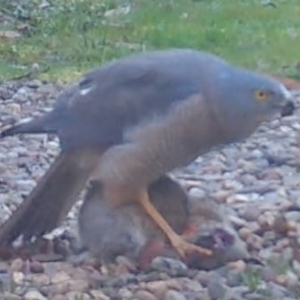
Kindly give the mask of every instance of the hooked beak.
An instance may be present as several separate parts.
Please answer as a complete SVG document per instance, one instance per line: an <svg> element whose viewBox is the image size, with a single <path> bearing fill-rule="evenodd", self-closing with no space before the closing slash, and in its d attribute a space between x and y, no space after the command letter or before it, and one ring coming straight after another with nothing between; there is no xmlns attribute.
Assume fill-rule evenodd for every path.
<svg viewBox="0 0 300 300"><path fill-rule="evenodd" d="M282 91L283 95L286 100L284 104L281 107L281 116L283 117L293 115L294 109L295 111L295 106L293 101L293 97L292 93L288 90L287 90L285 86L282 85Z"/></svg>
<svg viewBox="0 0 300 300"><path fill-rule="evenodd" d="M289 116L293 115L294 109L295 111L295 106L293 102L291 100L289 101L282 107L281 114L282 117Z"/></svg>

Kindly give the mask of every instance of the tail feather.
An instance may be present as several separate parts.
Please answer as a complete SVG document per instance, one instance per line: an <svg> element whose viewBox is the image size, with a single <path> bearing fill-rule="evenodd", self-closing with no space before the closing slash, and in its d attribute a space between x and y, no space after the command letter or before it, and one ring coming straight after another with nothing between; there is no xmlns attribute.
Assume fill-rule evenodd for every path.
<svg viewBox="0 0 300 300"><path fill-rule="evenodd" d="M82 190L104 150L86 148L63 153L59 155L35 188L4 224L0 228L0 244L11 244L18 236L23 236L23 241L27 241L34 237L38 237L56 228L70 210L76 201L79 194Z"/></svg>
<svg viewBox="0 0 300 300"><path fill-rule="evenodd" d="M29 121L19 123L8 128L4 130L0 133L0 137L2 138L18 134L35 133L57 133L57 125L52 118L52 114L50 113L37 118L35 118Z"/></svg>

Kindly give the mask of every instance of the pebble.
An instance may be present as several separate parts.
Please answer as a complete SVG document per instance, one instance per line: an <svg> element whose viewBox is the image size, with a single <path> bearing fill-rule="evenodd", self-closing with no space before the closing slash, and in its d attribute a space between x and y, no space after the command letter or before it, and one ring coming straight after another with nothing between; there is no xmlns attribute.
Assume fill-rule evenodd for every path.
<svg viewBox="0 0 300 300"><path fill-rule="evenodd" d="M180 290L180 283L174 279L170 279L170 280L159 281L155 281L147 283L146 285L146 289L153 294L159 299L162 299L165 295L168 290L168 289L172 289L172 288L176 290Z"/></svg>
<svg viewBox="0 0 300 300"><path fill-rule="evenodd" d="M57 273L51 278L51 281L53 284L62 283L70 280L71 279L70 275L69 275L66 273L62 271Z"/></svg>
<svg viewBox="0 0 300 300"><path fill-rule="evenodd" d="M181 293L175 290L169 290L166 294L164 299L167 300L189 300L182 294L184 293Z"/></svg>
<svg viewBox="0 0 300 300"><path fill-rule="evenodd" d="M88 290L89 288L89 284L87 280L81 279L73 279L69 281L69 289L73 291L84 292Z"/></svg>
<svg viewBox="0 0 300 300"><path fill-rule="evenodd" d="M42 273L44 272L44 268L43 264L37 261L32 261L30 264L30 271L33 273Z"/></svg>
<svg viewBox="0 0 300 300"><path fill-rule="evenodd" d="M153 294L147 291L142 290L138 290L140 291L137 291L134 295L135 298L139 300L158 300Z"/></svg>
<svg viewBox="0 0 300 300"><path fill-rule="evenodd" d="M40 292L35 290L30 290L32 291L28 291L24 296L24 299L27 300L47 300L47 298L43 296Z"/></svg>
<svg viewBox="0 0 300 300"><path fill-rule="evenodd" d="M189 194L194 197L205 198L206 196L206 192L203 190L197 187L194 187L189 190Z"/></svg>
<svg viewBox="0 0 300 300"><path fill-rule="evenodd" d="M24 299L20 296L9 292L2 292L2 299L9 300L22 300Z"/></svg>
<svg viewBox="0 0 300 300"><path fill-rule="evenodd" d="M91 290L90 293L92 295L93 299L98 300L110 300L110 298L104 294L101 290ZM147 300L146 298L145 300ZM151 300L150 298L149 300ZM153 300L155 300L154 298Z"/></svg>
<svg viewBox="0 0 300 300"><path fill-rule="evenodd" d="M19 258L18 258L14 260L13 260L11 264L10 268L12 272L20 272L24 270L25 265L23 260Z"/></svg>
<svg viewBox="0 0 300 300"><path fill-rule="evenodd" d="M170 258L164 257L157 257L152 260L151 265L152 269L162 272L166 272L171 275L181 274L185 274L186 273L188 269L186 265L182 262L178 260Z"/></svg>
<svg viewBox="0 0 300 300"><path fill-rule="evenodd" d="M229 289L224 282L226 280L222 280L214 278L214 279L210 281L207 288L208 288L208 293L212 300L226 299L227 296L229 292Z"/></svg>
<svg viewBox="0 0 300 300"><path fill-rule="evenodd" d="M132 299L133 295L133 293L126 287L124 287L120 289L118 293L119 293L120 297L123 299Z"/></svg>
<svg viewBox="0 0 300 300"><path fill-rule="evenodd" d="M227 272L226 277L226 284L230 287L235 287L241 285L243 280L242 273L238 270L232 270L229 272Z"/></svg>
<svg viewBox="0 0 300 300"><path fill-rule="evenodd" d="M34 274L28 274L26 277L26 279L30 280L32 282L37 286L40 287L49 285L51 282L50 277L48 275L44 274L36 273L32 273Z"/></svg>
<svg viewBox="0 0 300 300"><path fill-rule="evenodd" d="M52 300L65 300L65 296L63 295L55 295L55 296L50 299Z"/></svg>
<svg viewBox="0 0 300 300"><path fill-rule="evenodd" d="M21 285L24 281L25 277L24 273L20 272L13 272L12 275L13 282L18 285Z"/></svg>
<svg viewBox="0 0 300 300"><path fill-rule="evenodd" d="M68 300L78 300L76 299L85 300L89 300L91 299L89 295L88 294L84 294L77 291L71 291L65 294L65 299Z"/></svg>
<svg viewBox="0 0 300 300"><path fill-rule="evenodd" d="M256 222L258 219L261 213L257 206L251 204L246 207L244 212L241 214L244 220L248 221L249 222Z"/></svg>
<svg viewBox="0 0 300 300"><path fill-rule="evenodd" d="M210 281L210 273L206 271L199 271L194 279L202 285L200 286L207 287Z"/></svg>

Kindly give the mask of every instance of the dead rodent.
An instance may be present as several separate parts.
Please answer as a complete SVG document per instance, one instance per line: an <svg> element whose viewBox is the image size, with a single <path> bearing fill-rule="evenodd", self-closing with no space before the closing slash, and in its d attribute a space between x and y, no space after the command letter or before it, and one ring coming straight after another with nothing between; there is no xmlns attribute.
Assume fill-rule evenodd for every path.
<svg viewBox="0 0 300 300"><path fill-rule="evenodd" d="M80 211L78 220L80 237L83 244L88 248L92 255L104 263L111 263L119 255L125 256L145 268L149 266L153 258L157 256L165 256L178 257L174 250L168 246L168 241L157 227L138 205L134 204L124 206L115 210L102 200L101 196L102 190L101 184L97 182L91 184ZM148 192L152 203L176 232L184 235L185 239L199 245L213 250L213 255L209 257L188 257L186 263L191 267L202 269L210 269L218 267L230 261L244 258L248 255L245 244L241 241L227 218L222 208L211 200L189 196L179 183L167 176L163 176L149 187Z"/></svg>
<svg viewBox="0 0 300 300"><path fill-rule="evenodd" d="M140 250L146 243L150 239L162 239L162 234L158 228L142 210L139 205L133 204L128 204L118 208L117 210L112 209L102 198L102 187L100 182L93 182L90 187L87 193L79 213L78 221L79 229L79 234L82 242L94 256L105 262L110 262L119 255L123 255L136 260ZM164 176L150 186L148 190L151 201L174 230L178 233L182 233L187 223L189 213L188 210L188 201L187 194L177 182L166 176Z"/></svg>

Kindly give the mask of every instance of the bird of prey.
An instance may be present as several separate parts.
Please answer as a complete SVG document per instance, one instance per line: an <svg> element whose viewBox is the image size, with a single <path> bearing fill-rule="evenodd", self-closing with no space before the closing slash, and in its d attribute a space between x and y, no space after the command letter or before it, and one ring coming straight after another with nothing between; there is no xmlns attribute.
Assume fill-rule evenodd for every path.
<svg viewBox="0 0 300 300"><path fill-rule="evenodd" d="M152 259L158 256L178 257L167 244L166 238L156 225L143 211L137 203L132 203L124 205L117 210L111 208L102 196L103 188L100 182L91 182L79 212L78 221L79 233L82 245L99 262L106 265L113 262L119 255L127 257L141 269L146 269L150 266ZM212 256L200 260L198 255L187 257L186 263L194 268L205 269L211 269L219 267L228 262L250 257L245 244L239 237L229 220L228 213L211 199L189 195L177 181L168 176L163 176L148 186L149 200L170 225L175 232L182 235L184 239L212 250Z"/></svg>
<svg viewBox="0 0 300 300"><path fill-rule="evenodd" d="M183 257L192 252L210 255L211 251L186 242L170 226L149 201L148 186L164 174L191 163L194 159L216 147L243 140L253 133L261 123L276 115L291 101L291 94L281 83L256 72L232 65L223 59L214 55L192 49L168 49L135 54L109 62L87 73L76 84L61 95L51 111L28 122L15 125L2 132L2 137L18 134L31 133L56 133L60 142L61 152L35 188L0 229L0 243L9 243L21 235L27 240L34 236L39 236L55 228L71 208L85 184L91 178L103 184L103 196L115 209L126 203L138 202L145 211L166 235L174 249Z"/></svg>

